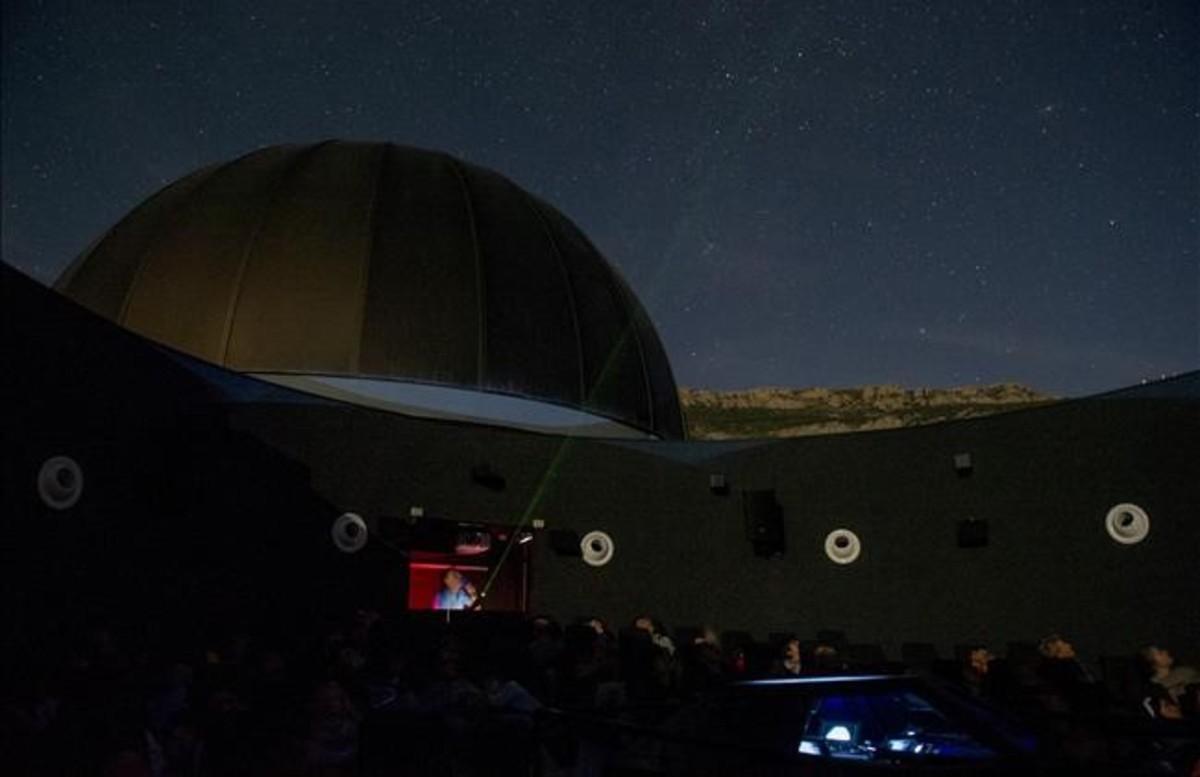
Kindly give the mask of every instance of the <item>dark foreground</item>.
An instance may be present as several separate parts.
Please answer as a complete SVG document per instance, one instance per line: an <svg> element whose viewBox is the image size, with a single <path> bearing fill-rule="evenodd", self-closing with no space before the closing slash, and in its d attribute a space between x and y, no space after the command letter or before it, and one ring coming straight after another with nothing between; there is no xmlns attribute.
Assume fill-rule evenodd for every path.
<svg viewBox="0 0 1200 777"><path fill-rule="evenodd" d="M935 659L906 666L835 643L805 644L801 675L785 676L772 648L733 632L718 640L680 630L672 642L661 629L612 631L594 618L562 627L548 619L523 619L471 613L412 615L388 620L368 610L304 633L258 633L251 625L129 628L102 621L23 642L5 662L0 770L9 775L200 777L223 775L547 775L1064 774L1199 774L1200 736L1194 709L1184 705L1178 720L1152 714L1136 678L1108 667L1099 679L1015 650L981 678L962 674L960 662Z"/></svg>

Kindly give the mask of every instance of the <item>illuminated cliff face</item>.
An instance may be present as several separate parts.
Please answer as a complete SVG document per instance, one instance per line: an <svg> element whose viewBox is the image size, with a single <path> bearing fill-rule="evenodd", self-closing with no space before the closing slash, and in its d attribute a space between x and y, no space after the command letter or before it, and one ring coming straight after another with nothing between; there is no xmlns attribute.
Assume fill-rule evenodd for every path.
<svg viewBox="0 0 1200 777"><path fill-rule="evenodd" d="M722 439L748 437L787 437L896 428L975 417L1051 403L1055 398L1015 384L939 389L907 389L896 386L870 386L854 388L816 388L790 389L769 387L727 391L682 388L680 397L687 414L690 436L699 439Z"/></svg>

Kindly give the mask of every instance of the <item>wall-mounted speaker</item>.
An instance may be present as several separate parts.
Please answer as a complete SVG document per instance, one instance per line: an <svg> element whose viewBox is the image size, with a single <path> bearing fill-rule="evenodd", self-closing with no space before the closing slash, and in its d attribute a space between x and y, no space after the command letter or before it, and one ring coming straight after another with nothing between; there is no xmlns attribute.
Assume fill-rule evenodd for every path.
<svg viewBox="0 0 1200 777"><path fill-rule="evenodd" d="M368 539L368 526L362 517L354 513L345 513L338 517L334 522L331 528L331 537L336 548L344 553L355 553L365 547Z"/></svg>
<svg viewBox="0 0 1200 777"><path fill-rule="evenodd" d="M595 530L585 535L580 542L580 549L582 558L585 563L594 567L604 566L612 560L614 553L614 544L610 535L603 531Z"/></svg>
<svg viewBox="0 0 1200 777"><path fill-rule="evenodd" d="M863 546L856 533L848 529L840 528L832 531L827 535L824 545L825 553L830 560L840 565L851 564L859 558Z"/></svg>
<svg viewBox="0 0 1200 777"><path fill-rule="evenodd" d="M771 490L751 490L742 492L743 512L747 539L752 543L755 555L766 558L781 556L785 550L785 539L782 507L777 503L775 491Z"/></svg>
<svg viewBox="0 0 1200 777"><path fill-rule="evenodd" d="M55 510L66 510L75 505L82 495L84 482L82 468L72 457L59 455L47 459L40 468L37 478L37 491L44 504Z"/></svg>
<svg viewBox="0 0 1200 777"><path fill-rule="evenodd" d="M960 452L953 455L953 464L956 474L960 477L969 477L973 472L973 464L972 455L968 452Z"/></svg>
<svg viewBox="0 0 1200 777"><path fill-rule="evenodd" d="M985 520L971 519L959 521L957 529L957 545L961 548L976 548L988 546L988 522Z"/></svg>
<svg viewBox="0 0 1200 777"><path fill-rule="evenodd" d="M1150 530L1149 516L1144 509L1134 503L1122 503L1116 505L1109 510L1105 518L1105 529L1112 540L1123 545L1133 545L1145 540Z"/></svg>

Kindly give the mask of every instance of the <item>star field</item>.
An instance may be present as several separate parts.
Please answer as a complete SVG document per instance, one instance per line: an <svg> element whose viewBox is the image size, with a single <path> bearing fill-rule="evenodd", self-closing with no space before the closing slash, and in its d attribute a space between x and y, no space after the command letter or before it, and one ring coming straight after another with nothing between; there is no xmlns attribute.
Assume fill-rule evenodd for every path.
<svg viewBox="0 0 1200 777"><path fill-rule="evenodd" d="M1200 6L1193 2L767 3L328 3L324 2L84 4L17 0L3 5L1 252L4 260L48 283L92 240L154 190L195 168L267 145L324 138L377 139L441 149L492 168L554 203L581 226L630 281L658 326L681 386L902 384L928 387L1011 380L1060 395L1088 393L1200 367Z"/></svg>

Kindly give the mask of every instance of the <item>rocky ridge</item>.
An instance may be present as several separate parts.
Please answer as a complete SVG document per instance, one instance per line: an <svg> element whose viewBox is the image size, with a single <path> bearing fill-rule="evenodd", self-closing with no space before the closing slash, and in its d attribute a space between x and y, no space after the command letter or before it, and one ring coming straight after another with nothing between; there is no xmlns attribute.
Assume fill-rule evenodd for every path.
<svg viewBox="0 0 1200 777"><path fill-rule="evenodd" d="M850 388L804 388L798 389L767 387L725 391L681 388L680 397L688 418L689 434L694 439L725 439L747 437L785 437L894 428L967 418L1052 403L1056 398L1017 384L1004 384L950 388L908 388L892 385L869 386Z"/></svg>

